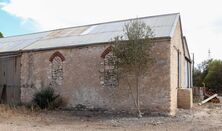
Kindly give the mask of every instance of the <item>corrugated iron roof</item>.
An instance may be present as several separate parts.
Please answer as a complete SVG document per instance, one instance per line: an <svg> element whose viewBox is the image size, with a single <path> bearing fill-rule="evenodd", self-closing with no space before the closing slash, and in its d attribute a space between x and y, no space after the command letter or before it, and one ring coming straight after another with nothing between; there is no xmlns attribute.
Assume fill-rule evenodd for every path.
<svg viewBox="0 0 222 131"><path fill-rule="evenodd" d="M0 53L5 52L9 52L27 50L35 50L53 48L63 47L70 46L77 46L93 44L98 43L103 43L110 42L112 38L123 33L123 26L132 19L127 19L129 20L125 20L103 23L90 25L74 27L61 29L37 33L18 36L8 37L0 39ZM137 18L141 20L151 27L152 30L154 31L155 37L159 38L160 37L171 37L172 33L175 29L176 23L178 20L179 16L178 12L174 14L171 14L155 16L139 18Z"/></svg>

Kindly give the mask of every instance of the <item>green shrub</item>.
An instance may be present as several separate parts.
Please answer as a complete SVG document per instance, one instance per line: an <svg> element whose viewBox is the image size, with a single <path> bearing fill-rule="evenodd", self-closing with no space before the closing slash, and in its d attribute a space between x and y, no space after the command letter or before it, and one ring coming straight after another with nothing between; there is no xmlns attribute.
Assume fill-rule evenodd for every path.
<svg viewBox="0 0 222 131"><path fill-rule="evenodd" d="M37 106L42 109L53 109L57 108L62 105L62 100L60 96L56 94L55 93L53 88L45 88L43 89L38 92L34 94L33 101L32 101L35 106Z"/></svg>

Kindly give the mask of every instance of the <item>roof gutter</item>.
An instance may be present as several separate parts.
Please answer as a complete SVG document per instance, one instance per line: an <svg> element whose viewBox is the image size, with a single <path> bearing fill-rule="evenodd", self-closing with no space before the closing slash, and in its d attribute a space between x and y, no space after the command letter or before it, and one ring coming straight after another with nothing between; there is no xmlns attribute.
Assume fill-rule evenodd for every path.
<svg viewBox="0 0 222 131"><path fill-rule="evenodd" d="M60 49L74 48L83 47L92 46L101 45L108 44L112 44L112 40L111 42L106 42L94 43L79 45L62 46L58 47L41 48L37 49L31 49L15 51L4 52L0 52L0 57L3 56L14 54L19 54L27 52L36 51L34 52L41 51L51 50ZM169 36L165 36L167 37L159 37L151 38L151 40L156 42L160 41L164 41L169 40L172 38Z"/></svg>
<svg viewBox="0 0 222 131"><path fill-rule="evenodd" d="M185 56L185 59L191 63L192 63L191 59L190 59Z"/></svg>
<svg viewBox="0 0 222 131"><path fill-rule="evenodd" d="M20 52L12 52L14 53L10 52L12 53L6 53L2 54L1 52L0 57L0 59L14 57L21 56L23 54Z"/></svg>

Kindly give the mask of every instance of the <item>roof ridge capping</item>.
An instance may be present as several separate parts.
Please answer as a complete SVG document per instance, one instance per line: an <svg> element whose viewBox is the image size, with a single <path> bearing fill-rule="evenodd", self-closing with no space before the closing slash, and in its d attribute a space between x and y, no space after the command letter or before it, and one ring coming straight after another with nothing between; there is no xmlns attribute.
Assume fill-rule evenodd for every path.
<svg viewBox="0 0 222 131"><path fill-rule="evenodd" d="M24 34L11 36L4 37L3 39L8 38L17 37L29 35L33 35L42 33L46 33L49 32L62 30L67 29L76 28L88 26L92 26L104 24L114 23L128 21L132 20L137 18L141 20L142 19L157 17L167 16L172 15L177 15L176 19L177 18L178 19L180 15L180 13L170 13L168 14L154 15L150 16L138 17L126 19L112 21L104 22L97 23L93 24L89 24L76 26L61 28L55 29L44 31L37 32ZM177 20L175 20L174 23L173 29L174 28L175 28ZM173 31L172 33L172 31L175 30L175 29L172 30L171 33L171 37L172 35Z"/></svg>

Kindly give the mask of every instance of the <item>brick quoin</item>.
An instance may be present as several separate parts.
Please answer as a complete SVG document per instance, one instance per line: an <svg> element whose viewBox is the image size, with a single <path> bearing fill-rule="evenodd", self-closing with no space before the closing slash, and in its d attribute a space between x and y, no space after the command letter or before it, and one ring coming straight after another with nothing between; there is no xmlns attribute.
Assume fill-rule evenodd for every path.
<svg viewBox="0 0 222 131"><path fill-rule="evenodd" d="M55 51L57 52L53 53L49 59L50 62L52 62L55 57L60 57L63 62L65 59L65 58L59 51Z"/></svg>
<svg viewBox="0 0 222 131"><path fill-rule="evenodd" d="M112 46L109 46L109 47L105 49L103 53L101 55L102 58L104 59L106 55L110 53L112 50Z"/></svg>

